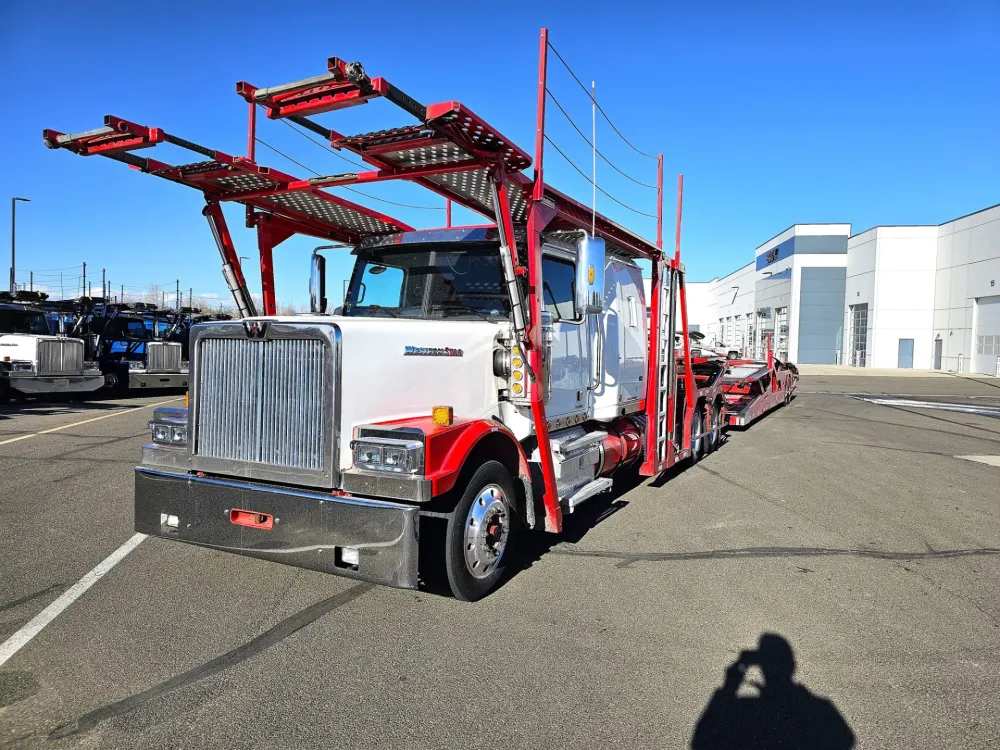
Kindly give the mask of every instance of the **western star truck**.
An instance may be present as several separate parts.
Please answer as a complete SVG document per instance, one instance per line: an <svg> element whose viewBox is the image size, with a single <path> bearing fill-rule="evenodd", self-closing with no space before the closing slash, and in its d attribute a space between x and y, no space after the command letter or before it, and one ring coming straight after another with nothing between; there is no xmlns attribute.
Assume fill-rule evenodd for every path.
<svg viewBox="0 0 1000 750"><path fill-rule="evenodd" d="M45 295L40 292L0 293L0 403L6 403L12 397L32 397L56 394L85 394L101 388L103 379L99 370L88 366L84 358L84 343L81 339L50 334L45 314L34 305L44 300Z"/></svg>
<svg viewBox="0 0 1000 750"><path fill-rule="evenodd" d="M110 115L102 128L75 134L45 131L46 145L85 155L103 155L204 193L206 216L222 257L223 271L243 319L202 323L191 328L190 399L187 409L156 408L135 478L135 529L159 537L399 587L416 588L428 571L441 567L454 596L471 601L492 592L515 561L526 530L562 531L565 517L611 487L616 473L634 468L647 477L716 449L726 423L725 360L691 358L678 227L674 253L661 250L662 196L657 202L657 240L649 241L543 182L548 39L542 31L535 160L458 101L423 105L358 64L330 57L326 74L263 89L241 81L236 90L249 104L248 154L238 157ZM302 179L256 163L256 111L322 137L328 145L365 161L371 170ZM422 230L331 193L330 188L405 179L487 217L486 225ZM271 251L295 233L337 244L312 254L310 314L277 316ZM405 110L413 124L347 137L323 125L313 116L381 98ZM257 235L262 275L263 311L251 301L221 205L240 203ZM352 253L353 271L343 304L329 305L325 289L325 253ZM164 142L195 152L204 160L176 166L139 153ZM640 263L653 275L648 317Z"/></svg>

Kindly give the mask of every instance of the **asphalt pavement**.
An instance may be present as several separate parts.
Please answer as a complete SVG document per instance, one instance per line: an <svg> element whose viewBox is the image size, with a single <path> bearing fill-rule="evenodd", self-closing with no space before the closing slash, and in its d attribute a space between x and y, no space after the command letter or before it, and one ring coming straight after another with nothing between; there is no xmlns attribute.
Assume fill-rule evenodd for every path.
<svg viewBox="0 0 1000 750"><path fill-rule="evenodd" d="M768 681L759 694L779 703L789 747L815 746L803 733L845 726L863 748L1000 747L1000 468L955 456L1000 456L1000 420L985 416L873 404L843 394L857 391L1000 403L999 381L946 378L924 378L803 378L798 398L729 440L703 462L652 481L620 477L614 495L592 501L572 520L563 539L536 538L524 568L491 597L471 605L425 592L393 590L152 538L142 541L0 667L0 746L15 748L443 748L686 748L698 728L699 747L713 747L768 709L752 683ZM26 404L0 408L0 646L132 537L132 474L153 408L171 395L91 404ZM738 711L719 694L729 666L768 633L762 651L748 655ZM794 656L794 680L809 690L770 690L789 663L787 647Z"/></svg>

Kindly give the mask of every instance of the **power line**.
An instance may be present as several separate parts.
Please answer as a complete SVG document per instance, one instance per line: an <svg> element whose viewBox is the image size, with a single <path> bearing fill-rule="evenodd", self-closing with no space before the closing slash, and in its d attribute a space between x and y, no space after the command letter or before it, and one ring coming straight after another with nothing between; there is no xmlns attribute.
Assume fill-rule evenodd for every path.
<svg viewBox="0 0 1000 750"><path fill-rule="evenodd" d="M357 162L345 156L338 151L313 138L307 133L284 119L279 120L287 126L300 135L321 148L329 152L352 165L363 169L367 169L366 165Z"/></svg>
<svg viewBox="0 0 1000 750"><path fill-rule="evenodd" d="M445 210L445 207L438 207L424 206L409 204L393 201L373 195L345 186L338 186L348 191L376 201L378 201L399 207L422 210ZM318 177L323 177L321 173L308 167L271 145L259 138L255 138L257 142L294 164Z"/></svg>
<svg viewBox="0 0 1000 750"><path fill-rule="evenodd" d="M594 145L577 125L548 88L545 89L549 97L585 142L610 166L623 176L635 183L643 187L656 190L658 186L645 183L631 176L619 168L598 149Z"/></svg>
<svg viewBox="0 0 1000 750"><path fill-rule="evenodd" d="M607 121L614 131L628 146L641 155L650 159L658 159L656 155L648 154L638 148L627 139L615 125L608 115L568 64L551 43L547 43L548 47L554 52L556 56L588 97L593 103Z"/></svg>
<svg viewBox="0 0 1000 750"><path fill-rule="evenodd" d="M616 203L630 211L645 217L653 218L657 218L656 214L651 214L640 211L626 204L619 200L599 186L562 151L547 134L543 137L586 181L594 186L597 190Z"/></svg>

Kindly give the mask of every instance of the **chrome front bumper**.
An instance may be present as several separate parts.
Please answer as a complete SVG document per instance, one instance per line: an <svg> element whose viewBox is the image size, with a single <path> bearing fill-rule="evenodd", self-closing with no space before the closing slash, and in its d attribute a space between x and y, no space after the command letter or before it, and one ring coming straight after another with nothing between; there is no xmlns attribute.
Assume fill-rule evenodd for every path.
<svg viewBox="0 0 1000 750"><path fill-rule="evenodd" d="M135 469L135 530L154 536L400 588L417 588L419 516L417 507L353 496L346 497L282 487L172 473L140 466ZM271 528L251 527L233 522L233 511L245 511L270 518ZM344 564L343 549L358 549L358 565Z"/></svg>
<svg viewBox="0 0 1000 750"><path fill-rule="evenodd" d="M175 373L150 373L143 371L130 371L129 376L129 387L141 389L145 388L149 389L162 388L187 388L189 377L187 372Z"/></svg>
<svg viewBox="0 0 1000 750"><path fill-rule="evenodd" d="M12 389L25 394L34 395L40 395L54 393L65 393L92 392L104 385L104 377L100 372L93 374L58 376L39 376L32 373L9 373L9 383Z"/></svg>

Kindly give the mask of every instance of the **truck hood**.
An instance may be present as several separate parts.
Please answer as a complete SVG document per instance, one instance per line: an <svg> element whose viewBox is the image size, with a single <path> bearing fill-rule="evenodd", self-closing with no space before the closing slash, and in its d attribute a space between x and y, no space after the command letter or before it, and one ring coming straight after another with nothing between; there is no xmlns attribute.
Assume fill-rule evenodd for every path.
<svg viewBox="0 0 1000 750"><path fill-rule="evenodd" d="M341 469L353 464L350 443L355 426L414 417L427 417L435 405L452 406L456 418L482 418L498 414L498 381L493 372L493 353L498 332L509 333L509 324L461 320L426 320L330 316L278 317L281 322L335 324L341 331L340 394Z"/></svg>
<svg viewBox="0 0 1000 750"><path fill-rule="evenodd" d="M56 341L59 337L28 334L0 334L0 360L8 357L12 360L22 360L36 362L38 343L42 341Z"/></svg>

